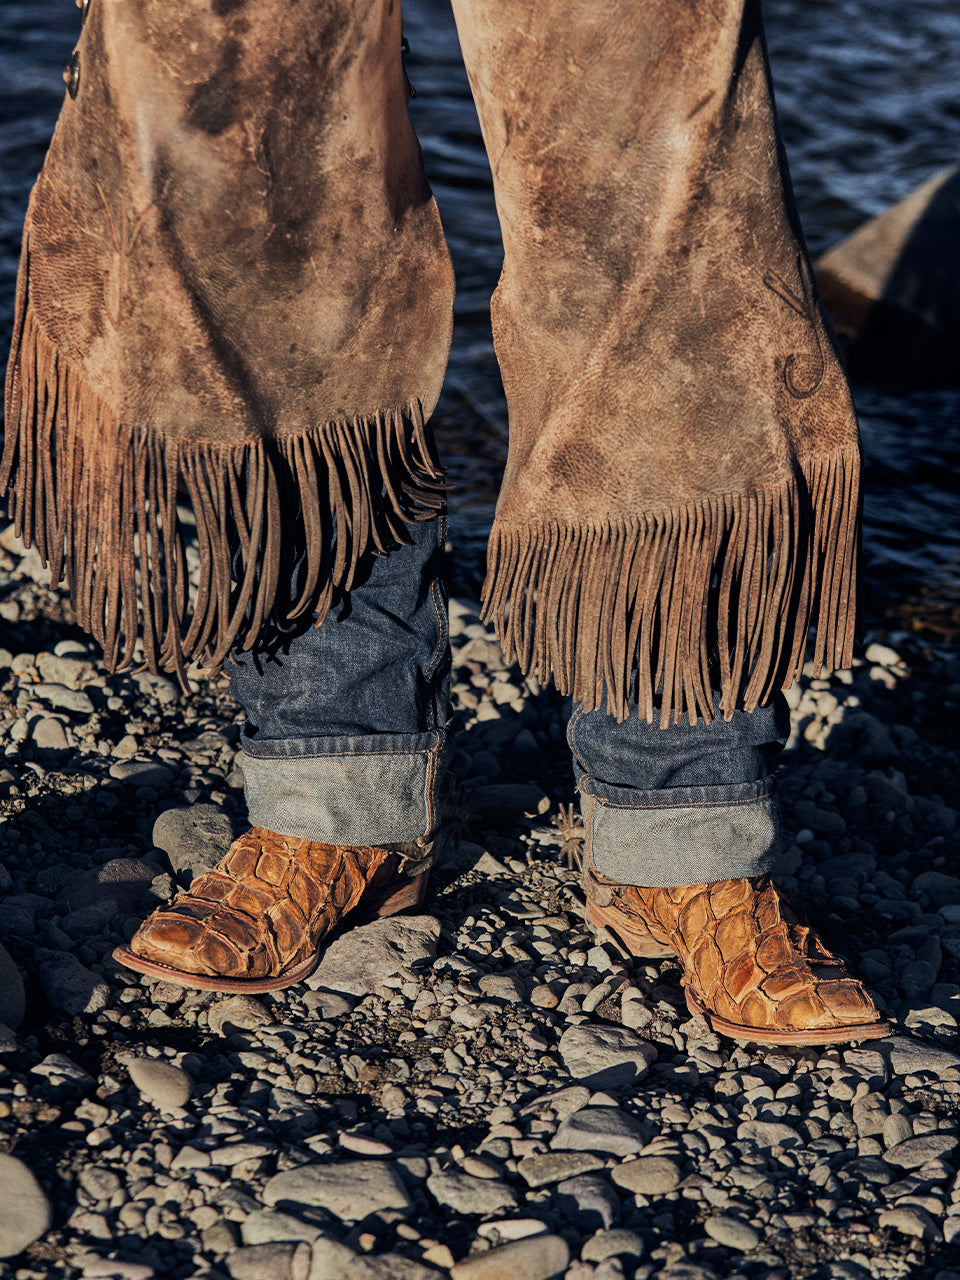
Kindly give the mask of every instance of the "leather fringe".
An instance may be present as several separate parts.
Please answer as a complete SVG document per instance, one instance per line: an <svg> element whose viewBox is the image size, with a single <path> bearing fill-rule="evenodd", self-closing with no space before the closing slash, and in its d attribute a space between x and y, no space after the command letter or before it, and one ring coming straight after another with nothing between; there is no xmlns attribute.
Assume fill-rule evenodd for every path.
<svg viewBox="0 0 960 1280"><path fill-rule="evenodd" d="M56 584L66 574L77 622L101 644L110 671L132 664L138 635L142 635L144 664L150 669L175 672L186 689L189 660L216 671L232 647L251 648L268 617L282 630L313 613L322 621L338 592L350 590L363 558L409 541L404 524L432 518L442 506L445 486L418 400L395 409L309 427L294 436L229 445L170 440L157 431L123 423L45 336L21 290L8 374L6 435L0 473L0 491L10 489L16 532L29 547L34 541ZM189 496L199 545L199 582L190 590L178 488ZM278 599L278 585L290 581L297 569L298 599L290 606Z"/></svg>
<svg viewBox="0 0 960 1280"><path fill-rule="evenodd" d="M635 677L639 714L652 724L658 709L660 725L713 718L713 688L720 687L722 711L728 720L737 708L753 710L780 688L788 688L803 669L810 625L816 626L813 659L816 671L850 665L856 620L855 571L860 537L859 458L838 453L817 460L785 484L750 493L728 495L631 520L571 527L556 521L518 527L495 521L489 542L483 616L493 622L507 659L593 710L604 704L621 722L628 714L628 697Z"/></svg>

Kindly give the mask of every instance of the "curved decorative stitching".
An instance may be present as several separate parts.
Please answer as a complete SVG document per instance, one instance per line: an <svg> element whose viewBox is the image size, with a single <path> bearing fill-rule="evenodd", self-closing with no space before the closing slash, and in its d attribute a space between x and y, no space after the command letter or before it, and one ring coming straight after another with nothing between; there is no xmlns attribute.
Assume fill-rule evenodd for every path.
<svg viewBox="0 0 960 1280"><path fill-rule="evenodd" d="M581 707L575 714L568 728L568 739L571 749L581 766L586 775L591 777L589 769L574 741L575 732L580 720L584 717L585 713Z"/></svg>
<svg viewBox="0 0 960 1280"><path fill-rule="evenodd" d="M427 666L424 673L425 679L429 679L435 666L441 658L445 644L448 640L448 622L445 618L445 611L440 608L437 598L439 587L436 577L431 584L431 598L437 617L440 633L436 649L433 657ZM440 538L442 547L445 541L446 529L446 516L440 516Z"/></svg>

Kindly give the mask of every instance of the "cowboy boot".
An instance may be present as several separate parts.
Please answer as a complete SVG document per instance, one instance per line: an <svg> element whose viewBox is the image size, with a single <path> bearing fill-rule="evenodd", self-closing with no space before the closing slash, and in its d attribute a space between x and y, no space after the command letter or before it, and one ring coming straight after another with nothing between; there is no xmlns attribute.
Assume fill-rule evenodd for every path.
<svg viewBox="0 0 960 1280"><path fill-rule="evenodd" d="M128 968L187 987L227 992L259 993L288 987L307 978L318 962L320 945L350 912L354 922L394 914L424 901L429 871L404 875L402 855L383 848L340 846L283 836L262 828L253 828L236 840L220 862L147 919L126 947L117 947L113 957Z"/></svg>
<svg viewBox="0 0 960 1280"><path fill-rule="evenodd" d="M589 867L584 873L588 921L615 933L634 956L676 953L683 966L683 982L689 1011L704 1016L714 1031L741 1041L780 1045L835 1043L877 1038L891 1033L861 983L852 977L809 927L802 924L768 876L669 888L652 888L611 884Z"/></svg>

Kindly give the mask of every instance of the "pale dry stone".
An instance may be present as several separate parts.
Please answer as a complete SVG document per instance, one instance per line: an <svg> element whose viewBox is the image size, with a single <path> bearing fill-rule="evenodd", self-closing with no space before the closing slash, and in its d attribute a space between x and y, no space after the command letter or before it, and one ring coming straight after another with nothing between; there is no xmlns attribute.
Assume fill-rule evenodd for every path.
<svg viewBox="0 0 960 1280"><path fill-rule="evenodd" d="M560 1054L566 1068L574 1078L595 1089L604 1089L628 1087L644 1076L658 1055L655 1047L627 1028L578 1025L568 1028L562 1035L559 1044Z"/></svg>
<svg viewBox="0 0 960 1280"><path fill-rule="evenodd" d="M226 1265L234 1280L308 1280L311 1268L312 1256L310 1245L304 1242L271 1242L236 1249L227 1256Z"/></svg>
<svg viewBox="0 0 960 1280"><path fill-rule="evenodd" d="M642 1156L635 1160L625 1162L612 1169L611 1178L616 1185L632 1193L647 1196L665 1195L677 1189L681 1180L679 1167L670 1158L659 1156Z"/></svg>
<svg viewBox="0 0 960 1280"><path fill-rule="evenodd" d="M549 1234L538 1234L497 1247L486 1252L469 1257L456 1264L450 1271L451 1280L524 1280L550 1280L563 1275L570 1261L568 1245L560 1236Z"/></svg>
<svg viewBox="0 0 960 1280"><path fill-rule="evenodd" d="M190 1078L185 1071L168 1063L145 1057L131 1057L125 1061L131 1080L147 1101L151 1102L162 1110L178 1110L185 1106L190 1097L192 1087Z"/></svg>
<svg viewBox="0 0 960 1280"><path fill-rule="evenodd" d="M372 1160L360 1160L327 1165L309 1164L279 1173L268 1180L263 1193L263 1201L268 1207L301 1205L321 1207L344 1221L357 1221L379 1210L396 1210L404 1214L411 1212L412 1204L408 1193L394 1165Z"/></svg>
<svg viewBox="0 0 960 1280"><path fill-rule="evenodd" d="M710 1237L725 1247L745 1252L755 1249L760 1242L760 1235L752 1226L738 1219L725 1215L716 1215L704 1221L704 1229Z"/></svg>
<svg viewBox="0 0 960 1280"><path fill-rule="evenodd" d="M249 996L238 995L214 1002L208 1009L208 1026L213 1035L229 1035L238 1030L255 1030L272 1020L271 1016L260 1002Z"/></svg>
<svg viewBox="0 0 960 1280"><path fill-rule="evenodd" d="M652 1127L644 1124L616 1107L590 1106L579 1110L561 1123L550 1144L553 1150L585 1150L620 1156L625 1156L639 1153L652 1135Z"/></svg>
<svg viewBox="0 0 960 1280"><path fill-rule="evenodd" d="M280 1241L300 1241L313 1242L321 1233L319 1227L301 1220L292 1215L271 1210L255 1210L246 1217L241 1225L241 1237L244 1244L250 1246L270 1243Z"/></svg>
<svg viewBox="0 0 960 1280"><path fill-rule="evenodd" d="M17 1158L7 1154L0 1154L0 1258L13 1258L45 1233L51 1225L51 1210L46 1196L30 1169Z"/></svg>
<svg viewBox="0 0 960 1280"><path fill-rule="evenodd" d="M783 1149L795 1148L804 1144L804 1140L799 1133L788 1125L771 1121L749 1120L741 1123L737 1130L737 1141L749 1140L761 1148L779 1147Z"/></svg>
<svg viewBox="0 0 960 1280"><path fill-rule="evenodd" d="M878 1223L880 1229L893 1228L902 1234L916 1237L922 1240L935 1241L942 1238L940 1229L930 1215L920 1206L905 1205L891 1208L880 1213Z"/></svg>
<svg viewBox="0 0 960 1280"><path fill-rule="evenodd" d="M901 1076L922 1074L926 1072L941 1078L944 1072L960 1068L960 1056L950 1050L904 1036L896 1036L874 1042L874 1047L887 1056L894 1075Z"/></svg>
<svg viewBox="0 0 960 1280"><path fill-rule="evenodd" d="M198 804L187 807L172 808L160 813L154 824L152 838L155 846L165 852L176 875L184 883L209 870L224 856L234 839L231 821L225 812L216 806L208 804Z"/></svg>
<svg viewBox="0 0 960 1280"><path fill-rule="evenodd" d="M622 1256L630 1258L641 1258L645 1251L644 1241L636 1232L625 1229L601 1230L585 1242L581 1250L581 1259L587 1262L600 1263L611 1257Z"/></svg>
<svg viewBox="0 0 960 1280"><path fill-rule="evenodd" d="M154 1280L155 1274L154 1268L146 1264L111 1258L94 1258L84 1263L81 1280Z"/></svg>
<svg viewBox="0 0 960 1280"><path fill-rule="evenodd" d="M63 725L55 718L49 717L37 720L31 727L31 738L37 749L41 751L65 751L69 745Z"/></svg>
<svg viewBox="0 0 960 1280"><path fill-rule="evenodd" d="M478 1178L453 1169L432 1174L427 1180L427 1188L440 1206L462 1215L491 1215L515 1207L517 1200L515 1195L506 1184L496 1178Z"/></svg>
<svg viewBox="0 0 960 1280"><path fill-rule="evenodd" d="M547 1154L527 1157L519 1161L517 1171L531 1188L537 1188L597 1170L603 1166L603 1159L593 1153L583 1152L551 1152Z"/></svg>
<svg viewBox="0 0 960 1280"><path fill-rule="evenodd" d="M365 1256L355 1256L349 1263L344 1272L344 1280L438 1280L442 1273L435 1268L412 1260L395 1253L389 1252L384 1254Z"/></svg>
<svg viewBox="0 0 960 1280"><path fill-rule="evenodd" d="M596 1175L579 1175L557 1183L553 1193L553 1204L562 1221L568 1226L582 1235L602 1229L612 1228L620 1217L620 1200L606 1178Z"/></svg>
<svg viewBox="0 0 960 1280"><path fill-rule="evenodd" d="M109 770L110 777L130 786L145 786L160 788L170 785L175 779L176 775L172 769L159 761L139 760L114 761Z"/></svg>
<svg viewBox="0 0 960 1280"><path fill-rule="evenodd" d="M359 997L372 993L387 979L398 974L400 970L424 963L435 956L440 932L440 923L434 916L422 915L388 917L351 929L327 947L321 962L308 981L307 986Z"/></svg>
<svg viewBox="0 0 960 1280"><path fill-rule="evenodd" d="M905 1114L895 1113L884 1117L881 1129L884 1146L889 1149L893 1149L913 1137L913 1128L910 1118Z"/></svg>
<svg viewBox="0 0 960 1280"><path fill-rule="evenodd" d="M958 1138L956 1134L940 1133L932 1133L909 1138L896 1144L883 1153L883 1159L891 1164L904 1169L912 1169L919 1168L931 1161L951 1158L958 1145Z"/></svg>
<svg viewBox="0 0 960 1280"><path fill-rule="evenodd" d="M312 1262L309 1280L345 1280L348 1267L357 1255L347 1246L329 1237L320 1236L312 1242Z"/></svg>

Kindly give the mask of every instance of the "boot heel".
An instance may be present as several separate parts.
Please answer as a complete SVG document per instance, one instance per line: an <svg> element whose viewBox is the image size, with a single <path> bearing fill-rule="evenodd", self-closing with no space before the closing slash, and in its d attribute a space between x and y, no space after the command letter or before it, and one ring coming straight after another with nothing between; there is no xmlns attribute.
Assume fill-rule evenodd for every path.
<svg viewBox="0 0 960 1280"><path fill-rule="evenodd" d="M637 928L625 920L623 914L614 907L603 907L587 897L586 902L586 919L596 929L604 928L621 941L631 955L640 958L657 958L675 955L672 948L656 940L650 932L642 928Z"/></svg>
<svg viewBox="0 0 960 1280"><path fill-rule="evenodd" d="M395 880L387 887L385 896L368 904L368 912L371 917L387 917L412 907L420 906L426 898L429 876L429 870L412 879Z"/></svg>

